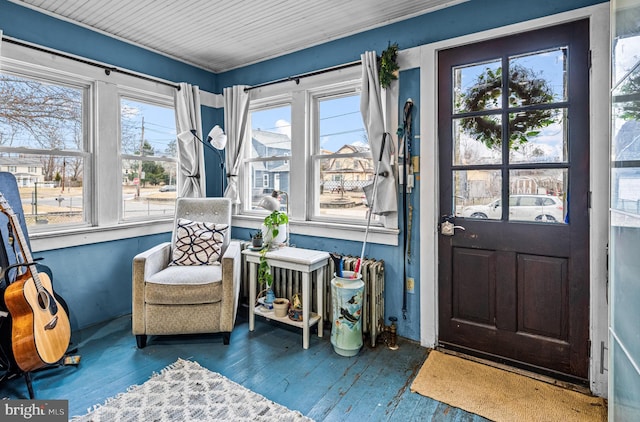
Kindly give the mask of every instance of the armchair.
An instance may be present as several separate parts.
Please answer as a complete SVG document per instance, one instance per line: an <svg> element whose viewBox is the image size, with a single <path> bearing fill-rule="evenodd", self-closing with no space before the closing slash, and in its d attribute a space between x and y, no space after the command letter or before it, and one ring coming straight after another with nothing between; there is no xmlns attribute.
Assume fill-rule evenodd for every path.
<svg viewBox="0 0 640 422"><path fill-rule="evenodd" d="M237 312L240 284L241 265L240 242L230 242L231 230L231 201L227 198L178 198L171 242L165 242L135 256L133 262L132 287L132 330L136 338L138 348L145 348L148 335L164 335L210 333L222 333L225 346L229 343Z"/></svg>

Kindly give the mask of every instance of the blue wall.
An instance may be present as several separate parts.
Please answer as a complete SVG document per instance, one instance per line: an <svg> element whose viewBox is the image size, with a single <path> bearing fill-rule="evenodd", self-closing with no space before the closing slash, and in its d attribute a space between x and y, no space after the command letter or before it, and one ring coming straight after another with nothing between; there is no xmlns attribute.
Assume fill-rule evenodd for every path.
<svg viewBox="0 0 640 422"><path fill-rule="evenodd" d="M527 2L508 0L473 0L459 5L358 34L242 68L219 74L217 79L218 89L237 84L254 85L358 60L362 52L370 50L381 52L391 43L398 43L401 50L493 28L537 18L599 3L602 0L540 0ZM420 285L419 240L420 230L419 207L420 198L419 194L420 182L418 174L415 188L409 198L413 206L410 255L407 259L407 277L413 277L416 281L415 293L406 295L406 307L403 298L403 267L405 259L403 252L404 232L400 238L398 247L368 244L366 255L377 259L384 258L386 278L385 295L385 317L394 316L398 318L398 335L416 340L420 339L420 314L419 303ZM401 114L406 98L412 98L414 102L413 130L416 135L420 133L419 111L420 107L419 68L401 72L399 80L399 103L398 108ZM341 254L359 256L362 246L360 242L333 240L292 235L291 240L296 246L324 250ZM414 139L412 155L420 155L420 139ZM249 230L237 230L233 233L239 238L249 239ZM403 228L403 216L399 217L399 227ZM388 128L396 140L395 128ZM402 123L402 114L397 120ZM399 204L402 210L401 198Z"/></svg>
<svg viewBox="0 0 640 422"><path fill-rule="evenodd" d="M511 0L474 0L452 7L263 62L217 75L145 50L14 4L4 0L0 0L0 27L6 35L176 82L189 82L211 92L221 93L223 88L236 84L253 85L289 76L358 60L362 52L369 50L383 51L390 43L396 43L403 49L603 2L599 0L541 0L526 2ZM73 327L83 327L119 315L129 313L131 308L131 263L134 255L163 240L168 240L169 235L158 235L44 252L39 254L54 271L56 289L70 304ZM406 275L416 279L416 293L407 295L406 319L403 319L403 248L369 244L366 255L384 259L386 264L386 316L398 316L398 332L402 336L418 340L420 332L419 319L419 189L419 178L411 198L414 208L411 241L411 259ZM358 242L292 235L292 242L298 246L359 256L362 245ZM400 73L400 111L409 96L414 100L414 134L420 134L419 69L410 69ZM204 153L207 172L207 195L220 196L220 169L217 154L208 150ZM222 111L203 107L203 128L224 124ZM249 230L234 229L234 237L249 239ZM413 155L420 154L420 141L416 139L413 146Z"/></svg>

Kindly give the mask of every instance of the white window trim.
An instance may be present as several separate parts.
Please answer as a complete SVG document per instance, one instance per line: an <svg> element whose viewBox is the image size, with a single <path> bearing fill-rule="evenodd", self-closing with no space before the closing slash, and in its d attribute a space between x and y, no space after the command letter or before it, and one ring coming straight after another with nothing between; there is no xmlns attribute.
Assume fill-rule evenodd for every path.
<svg viewBox="0 0 640 422"><path fill-rule="evenodd" d="M284 104L291 104L292 144L292 155L303 159L291 160L291 173L298 175L290 180L289 227L291 234L346 240L362 240L366 229L365 225L338 221L334 219L309 218L311 211L305 206L312 200L313 192L306 189L313 175L313 161L311 157L311 128L307 116L311 111L312 95L319 95L324 92L334 91L341 86L358 86L361 75L361 66L355 66L301 79L293 88L290 83L282 83L258 88L251 91L251 109ZM396 246L399 244L397 222L397 216L387 219L387 225L394 228L387 228L379 226L370 226L367 242ZM233 226L254 229L259 228L264 218L264 214L245 211L233 216ZM386 101L389 106L387 116L387 128L397 127L398 95L397 87L386 91ZM241 171L239 177L240 186L247 186L242 176L247 172ZM247 200L248 192L243 192L243 200ZM397 138L393 140L397 151ZM304 139L304 142L296 142L300 139Z"/></svg>

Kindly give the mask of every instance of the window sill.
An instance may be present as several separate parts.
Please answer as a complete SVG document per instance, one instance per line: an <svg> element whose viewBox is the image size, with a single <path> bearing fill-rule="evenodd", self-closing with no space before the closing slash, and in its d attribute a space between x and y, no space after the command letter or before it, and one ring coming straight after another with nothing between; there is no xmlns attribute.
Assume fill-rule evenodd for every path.
<svg viewBox="0 0 640 422"><path fill-rule="evenodd" d="M289 221L289 227L291 234L344 240L359 241L363 241L366 227L362 225L352 225L310 221ZM367 241L369 243L398 246L399 242L399 230L395 229L390 229L377 226L371 226L369 230ZM245 228L254 230L259 228L264 217L240 215L235 215L232 224L235 227Z"/></svg>
<svg viewBox="0 0 640 422"><path fill-rule="evenodd" d="M46 232L34 233L29 235L32 251L36 252L78 246L97 243L163 233L171 232L173 227L173 219L167 220L147 222L129 222L111 226L91 227L76 228L65 230L57 230L54 232Z"/></svg>
<svg viewBox="0 0 640 422"><path fill-rule="evenodd" d="M51 232L40 232L29 234L30 241L33 252L38 252L124 239L171 232L173 228L173 219L164 221L122 223L117 225L109 226L76 228ZM364 240L365 226L318 222L309 222L291 221L289 225L292 234L344 240ZM399 230L374 226L370 227L367 242L371 243L396 246L399 244ZM256 216L233 216L233 227L245 228L254 230L260 227L264 218Z"/></svg>

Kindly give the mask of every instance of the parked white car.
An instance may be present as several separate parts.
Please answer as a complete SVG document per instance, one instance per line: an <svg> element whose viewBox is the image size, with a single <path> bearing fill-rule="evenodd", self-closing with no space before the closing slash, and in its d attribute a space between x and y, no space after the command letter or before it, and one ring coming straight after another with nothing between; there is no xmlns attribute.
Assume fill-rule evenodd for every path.
<svg viewBox="0 0 640 422"><path fill-rule="evenodd" d="M509 207L509 219L521 221L564 222L563 201L556 196L543 195L511 195ZM482 205L467 206L462 209L461 216L464 217L482 219L500 219L502 214L501 203L501 199L496 199L488 204Z"/></svg>

